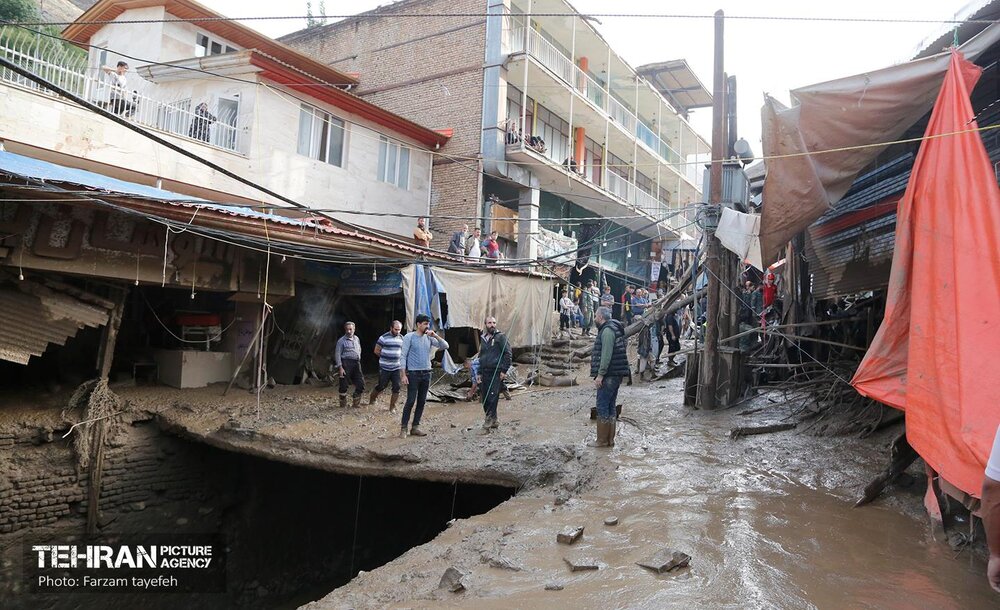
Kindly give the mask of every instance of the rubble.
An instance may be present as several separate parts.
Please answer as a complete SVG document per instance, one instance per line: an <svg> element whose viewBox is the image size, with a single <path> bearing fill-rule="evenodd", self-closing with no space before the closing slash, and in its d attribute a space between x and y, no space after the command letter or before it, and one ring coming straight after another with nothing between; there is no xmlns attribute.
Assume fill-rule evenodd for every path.
<svg viewBox="0 0 1000 610"><path fill-rule="evenodd" d="M571 545L578 541L582 536L584 530L584 526L579 526L566 529L559 533L556 538L558 543Z"/></svg>
<svg viewBox="0 0 1000 610"><path fill-rule="evenodd" d="M454 593L460 592L465 590L465 586L462 581L466 574L454 567L448 567L441 578L438 588L446 589Z"/></svg>
<svg viewBox="0 0 1000 610"><path fill-rule="evenodd" d="M564 560L572 572L598 570L600 566L596 558L587 557L573 558L564 557Z"/></svg>
<svg viewBox="0 0 1000 610"><path fill-rule="evenodd" d="M637 563L637 565L651 570L660 573L671 571L675 569L688 566L691 559L690 556L680 551L669 548L664 548L648 559Z"/></svg>

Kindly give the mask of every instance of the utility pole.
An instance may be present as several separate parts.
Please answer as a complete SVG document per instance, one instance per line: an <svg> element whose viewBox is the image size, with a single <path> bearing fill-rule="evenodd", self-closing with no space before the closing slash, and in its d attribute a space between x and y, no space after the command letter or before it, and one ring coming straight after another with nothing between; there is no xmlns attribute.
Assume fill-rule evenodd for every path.
<svg viewBox="0 0 1000 610"><path fill-rule="evenodd" d="M716 395L718 383L719 360L718 353L720 301L720 271L721 245L714 233L721 210L723 167L723 161L727 156L725 99L724 48L724 13L719 9L715 14L712 153L709 181L710 197L705 216L706 222L704 228L707 248L705 265L708 272L708 286L707 325L699 373L699 383L696 402L698 408L708 410L716 408Z"/></svg>

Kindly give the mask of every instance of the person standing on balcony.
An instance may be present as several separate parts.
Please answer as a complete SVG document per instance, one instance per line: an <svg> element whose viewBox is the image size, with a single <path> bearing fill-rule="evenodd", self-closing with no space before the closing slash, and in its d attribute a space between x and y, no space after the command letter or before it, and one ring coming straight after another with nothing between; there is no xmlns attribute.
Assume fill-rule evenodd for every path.
<svg viewBox="0 0 1000 610"><path fill-rule="evenodd" d="M210 136L210 127L218 119L210 113L207 103L202 102L196 107L194 118L189 129L189 137L204 142L209 142Z"/></svg>
<svg viewBox="0 0 1000 610"><path fill-rule="evenodd" d="M135 105L131 100L131 95L128 90L128 85L126 75L129 69L129 65L123 61L118 61L115 68L108 66L102 66L101 70L109 76L111 84L111 93L109 104L111 110L117 114L124 116L130 116L134 111Z"/></svg>
<svg viewBox="0 0 1000 610"><path fill-rule="evenodd" d="M466 240L468 233L468 224L464 224L462 229L453 233L448 246L447 252L453 254L461 255L464 254Z"/></svg>
<svg viewBox="0 0 1000 610"><path fill-rule="evenodd" d="M482 244L485 251L485 255L487 259L497 260L501 258L501 255L498 240L498 231L492 231L487 239Z"/></svg>
<svg viewBox="0 0 1000 610"><path fill-rule="evenodd" d="M475 227L472 234L467 240L465 247L465 253L467 257L478 261L483 256L481 231L480 227Z"/></svg>
<svg viewBox="0 0 1000 610"><path fill-rule="evenodd" d="M414 229L413 236L418 245L428 248L430 247L430 243L433 238L432 233L426 228L426 219L422 217L417 219L417 227Z"/></svg>

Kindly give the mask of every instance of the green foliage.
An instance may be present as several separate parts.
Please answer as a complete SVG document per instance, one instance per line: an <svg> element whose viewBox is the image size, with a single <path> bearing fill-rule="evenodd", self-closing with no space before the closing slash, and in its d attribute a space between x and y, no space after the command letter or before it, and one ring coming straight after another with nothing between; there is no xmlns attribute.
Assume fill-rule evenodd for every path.
<svg viewBox="0 0 1000 610"><path fill-rule="evenodd" d="M32 21L38 19L39 13L33 0L0 0L0 20L11 21Z"/></svg>

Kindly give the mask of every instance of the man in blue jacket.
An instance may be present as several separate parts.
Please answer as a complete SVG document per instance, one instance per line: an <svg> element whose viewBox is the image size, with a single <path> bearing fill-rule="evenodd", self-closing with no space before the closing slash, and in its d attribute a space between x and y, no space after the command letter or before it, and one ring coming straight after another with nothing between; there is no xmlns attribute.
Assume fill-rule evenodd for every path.
<svg viewBox="0 0 1000 610"><path fill-rule="evenodd" d="M506 336L496 328L497 324L496 318L492 316L487 316L484 321L484 327L481 337L477 383L481 389L485 416L483 427L484 432L498 428L497 410L499 395L504 388L503 381L506 377L506 371L510 368L512 361L512 351Z"/></svg>

